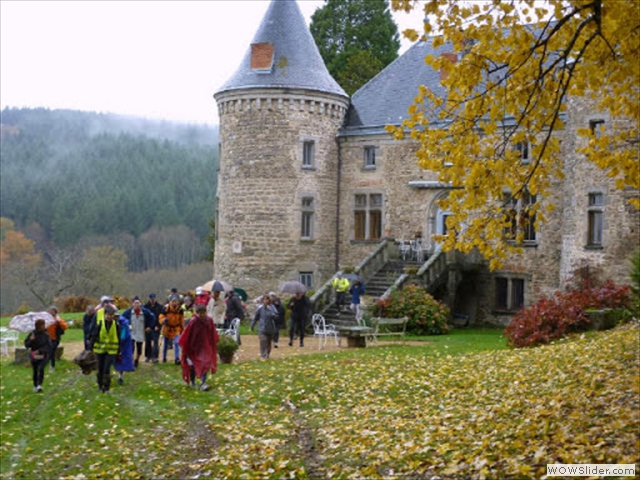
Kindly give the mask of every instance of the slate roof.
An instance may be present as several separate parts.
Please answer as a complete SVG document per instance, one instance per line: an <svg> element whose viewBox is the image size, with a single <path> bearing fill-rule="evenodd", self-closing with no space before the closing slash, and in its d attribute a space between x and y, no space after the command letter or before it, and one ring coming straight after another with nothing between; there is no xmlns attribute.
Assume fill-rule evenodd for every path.
<svg viewBox="0 0 640 480"><path fill-rule="evenodd" d="M296 0L272 0L251 44L270 43L274 44L274 58L273 67L266 72L251 69L251 45L248 49L237 71L220 89L217 93L239 89L262 88L302 88L349 97L332 77L326 67L299 7Z"/></svg>
<svg viewBox="0 0 640 480"><path fill-rule="evenodd" d="M439 55L445 52L452 52L451 44L446 44L436 50L433 47L431 37L425 41L418 42L379 73L353 95L346 123L342 133L346 133L350 130L359 130L368 129L373 133L382 129L388 124L399 125L404 119L408 118L408 109L418 92L418 86L425 85L437 94L444 97L444 90L440 83L440 73L424 63L425 57L430 54Z"/></svg>

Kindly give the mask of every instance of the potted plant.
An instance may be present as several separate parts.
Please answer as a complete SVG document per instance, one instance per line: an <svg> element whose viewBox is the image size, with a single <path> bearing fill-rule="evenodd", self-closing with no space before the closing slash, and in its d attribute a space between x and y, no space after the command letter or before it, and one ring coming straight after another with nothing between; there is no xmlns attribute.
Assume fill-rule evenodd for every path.
<svg viewBox="0 0 640 480"><path fill-rule="evenodd" d="M217 351L221 361L221 363L232 363L234 355L239 348L239 344L232 338L226 335L221 335L219 342L217 345Z"/></svg>

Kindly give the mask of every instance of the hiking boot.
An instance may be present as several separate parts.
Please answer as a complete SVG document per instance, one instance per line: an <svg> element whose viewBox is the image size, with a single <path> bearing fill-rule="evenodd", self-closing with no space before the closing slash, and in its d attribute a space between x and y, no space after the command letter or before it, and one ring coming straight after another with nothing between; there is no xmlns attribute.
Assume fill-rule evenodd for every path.
<svg viewBox="0 0 640 480"><path fill-rule="evenodd" d="M139 359L136 358L134 361L134 368L137 368L139 363Z"/></svg>
<svg viewBox="0 0 640 480"><path fill-rule="evenodd" d="M209 386L205 383L207 382L203 382L200 386L200 391L205 391L209 390Z"/></svg>
<svg viewBox="0 0 640 480"><path fill-rule="evenodd" d="M147 358L145 359L145 363L150 363L152 360L153 359Z"/></svg>
<svg viewBox="0 0 640 480"><path fill-rule="evenodd" d="M289 346L293 346L293 344L291 340L288 344Z"/></svg>
<svg viewBox="0 0 640 480"><path fill-rule="evenodd" d="M43 389L41 385L39 385L35 388L37 388L37 393L42 393L43 391Z"/></svg>
<svg viewBox="0 0 640 480"><path fill-rule="evenodd" d="M166 358L163 358L162 363L166 363L167 362Z"/></svg>
<svg viewBox="0 0 640 480"><path fill-rule="evenodd" d="M278 348L278 344L277 343L273 345L274 348Z"/></svg>
<svg viewBox="0 0 640 480"><path fill-rule="evenodd" d="M175 365L180 365L181 363L179 359L175 359L175 362L174 360Z"/></svg>
<svg viewBox="0 0 640 480"><path fill-rule="evenodd" d="M118 379L118 383L121 387L123 384L123 379L124 378L120 377Z"/></svg>

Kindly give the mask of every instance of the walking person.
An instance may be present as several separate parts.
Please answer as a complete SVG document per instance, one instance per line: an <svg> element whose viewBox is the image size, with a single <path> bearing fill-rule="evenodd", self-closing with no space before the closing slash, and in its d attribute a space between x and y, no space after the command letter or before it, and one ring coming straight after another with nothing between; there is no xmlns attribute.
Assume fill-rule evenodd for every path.
<svg viewBox="0 0 640 480"><path fill-rule="evenodd" d="M162 333L164 342L163 349L163 363L167 362L167 350L173 347L174 353L174 364L180 365L180 348L178 342L180 336L184 329L184 316L181 307L180 296L175 295L171 295L169 304L165 306L160 317L160 323L162 326Z"/></svg>
<svg viewBox="0 0 640 480"><path fill-rule="evenodd" d="M178 341L182 350L181 362L183 379L194 388L196 387L195 378L200 379L200 391L209 390L206 381L208 372L215 374L217 370L217 345L219 338L213 319L207 315L206 304L196 304L196 315L191 318Z"/></svg>
<svg viewBox="0 0 640 480"><path fill-rule="evenodd" d="M277 296L275 292L270 292L269 295L271 299L271 303L277 313L275 324L276 328L273 339L273 347L278 349L278 343L281 329L284 328L285 322L285 315L286 315L284 307L282 306L281 299Z"/></svg>
<svg viewBox="0 0 640 480"><path fill-rule="evenodd" d="M92 324L94 317L96 311L94 306L90 305L86 309L83 318L82 328L83 328L84 349L87 350L89 349L91 329L92 329Z"/></svg>
<svg viewBox="0 0 640 480"><path fill-rule="evenodd" d="M25 348L29 350L30 358L33 374L33 378L34 392L39 393L43 391L42 387L44 379L44 373L45 367L52 352L52 344L51 339L45 328L45 319L37 319L35 322L35 328L25 339L24 344Z"/></svg>
<svg viewBox="0 0 640 480"><path fill-rule="evenodd" d="M241 321L244 317L244 308L242 305L242 301L239 296L232 289L228 293L226 301L227 303L225 315L223 328L226 329L230 328L231 322L234 318L239 318Z"/></svg>
<svg viewBox="0 0 640 480"><path fill-rule="evenodd" d="M135 350L134 368L138 368L139 360L142 354L142 348L143 344L146 340L146 334L147 330L151 331L156 325L156 320L154 314L149 310L142 306L140 298L137 295L132 302L132 307L124 311L121 316L127 319L129 323L131 331L130 337L133 343Z"/></svg>
<svg viewBox="0 0 640 480"><path fill-rule="evenodd" d="M134 371L137 364L137 358L135 365L134 363L133 354L136 343L132 336L132 327L129 318L119 315L117 319L119 330L119 340L120 350L116 358L114 365L115 370L118 372L118 385L124 385L124 372L130 372ZM138 350L138 356L139 356L141 349L140 347Z"/></svg>
<svg viewBox="0 0 640 480"><path fill-rule="evenodd" d="M289 302L288 306L291 313L290 320L290 325L289 338L290 336L289 346L293 346L294 336L297 334L300 340L300 347L304 347L304 331L310 311L311 304L309 298L304 293L300 292L294 295Z"/></svg>
<svg viewBox="0 0 640 480"><path fill-rule="evenodd" d="M355 280L353 285L350 287L349 292L351 295L351 300L350 309L354 312L357 323L360 324L362 319L361 302L361 297L365 292L364 286L360 280Z"/></svg>
<svg viewBox="0 0 640 480"><path fill-rule="evenodd" d="M271 304L271 299L269 294L264 294L262 301L263 303L257 309L254 315L250 328L252 332L257 322L258 325L258 333L260 349L260 356L261 360L266 360L269 358L272 344L276 330L276 318L278 314L275 308Z"/></svg>
<svg viewBox="0 0 640 480"><path fill-rule="evenodd" d="M181 307L183 313L185 324L185 329L188 323L188 321L196 314L195 308L195 304L193 298L188 295L184 297Z"/></svg>
<svg viewBox="0 0 640 480"><path fill-rule="evenodd" d="M155 293L150 293L148 297L149 299L143 307L152 312L155 320L148 325L145 325L145 362L149 362L158 363L159 353L159 344L160 328L159 319L164 307L157 301L157 297Z"/></svg>
<svg viewBox="0 0 640 480"><path fill-rule="evenodd" d="M346 294L349 289L350 285L349 280L344 277L341 272L338 272L331 284L335 291L335 300L338 311L337 315L339 316L344 311L344 307Z"/></svg>
<svg viewBox="0 0 640 480"><path fill-rule="evenodd" d="M110 390L111 376L111 368L120 352L120 337L119 326L116 318L116 307L110 304L106 304L102 310L103 314L99 311L96 315L96 319L92 329L90 350L93 350L96 355L98 362L97 380L99 388L102 393L106 393Z"/></svg>
<svg viewBox="0 0 640 480"><path fill-rule="evenodd" d="M51 366L50 367L51 372L55 371L56 352L61 340L61 337L69 327L63 319L59 317L57 307L51 305L47 310L55 320L55 322L48 326L46 330L51 339L52 347L52 351L50 357Z"/></svg>

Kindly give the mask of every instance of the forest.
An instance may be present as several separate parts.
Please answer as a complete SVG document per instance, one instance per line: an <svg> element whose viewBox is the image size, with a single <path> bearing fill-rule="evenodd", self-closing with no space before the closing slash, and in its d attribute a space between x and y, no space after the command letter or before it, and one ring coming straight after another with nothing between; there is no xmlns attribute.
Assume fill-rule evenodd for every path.
<svg viewBox="0 0 640 480"><path fill-rule="evenodd" d="M1 163L0 188L0 217L34 243L34 250L45 261L64 256L63 252L73 252L79 258L88 248L107 247L123 252L127 272L178 268L211 259L211 238L214 215L218 157L218 126L183 124L101 113L61 110L4 108L0 118Z"/></svg>

